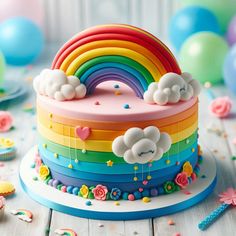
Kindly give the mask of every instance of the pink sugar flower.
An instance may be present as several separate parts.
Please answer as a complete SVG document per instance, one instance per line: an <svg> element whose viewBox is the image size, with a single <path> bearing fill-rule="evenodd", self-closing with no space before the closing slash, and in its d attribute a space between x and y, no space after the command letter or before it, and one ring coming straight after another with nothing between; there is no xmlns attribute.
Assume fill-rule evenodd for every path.
<svg viewBox="0 0 236 236"><path fill-rule="evenodd" d="M235 190L232 188L228 188L227 191L220 194L219 193L220 201L222 202L226 204L227 204L231 205L236 206L236 190Z"/></svg>
<svg viewBox="0 0 236 236"><path fill-rule="evenodd" d="M9 130L12 126L13 119L12 118L11 114L8 112L4 111L0 111L0 132L5 132Z"/></svg>
<svg viewBox="0 0 236 236"><path fill-rule="evenodd" d="M100 200L104 200L102 201L106 200L106 195L108 191L107 187L102 185L98 185L93 189L92 190L92 191L94 195L95 199Z"/></svg>
<svg viewBox="0 0 236 236"><path fill-rule="evenodd" d="M186 172L182 172L178 174L175 179L175 183L181 187L181 188L185 188L189 183L188 178L188 176Z"/></svg>
<svg viewBox="0 0 236 236"><path fill-rule="evenodd" d="M211 103L209 108L213 115L214 115L220 118L223 118L228 116L231 110L232 106L232 102L229 97L225 96L226 97L219 97L213 100Z"/></svg>

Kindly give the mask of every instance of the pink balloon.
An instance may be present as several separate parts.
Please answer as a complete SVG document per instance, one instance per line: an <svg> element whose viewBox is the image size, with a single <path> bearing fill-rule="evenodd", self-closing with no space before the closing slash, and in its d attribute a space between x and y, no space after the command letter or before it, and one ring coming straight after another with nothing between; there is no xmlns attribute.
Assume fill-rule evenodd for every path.
<svg viewBox="0 0 236 236"><path fill-rule="evenodd" d="M0 0L0 23L5 20L12 17L18 16L22 16L30 19L40 26L44 25L43 24L43 5L42 0Z"/></svg>
<svg viewBox="0 0 236 236"><path fill-rule="evenodd" d="M236 16L234 16L231 21L228 28L227 35L227 40L229 44L230 45L234 45L232 44L236 43Z"/></svg>

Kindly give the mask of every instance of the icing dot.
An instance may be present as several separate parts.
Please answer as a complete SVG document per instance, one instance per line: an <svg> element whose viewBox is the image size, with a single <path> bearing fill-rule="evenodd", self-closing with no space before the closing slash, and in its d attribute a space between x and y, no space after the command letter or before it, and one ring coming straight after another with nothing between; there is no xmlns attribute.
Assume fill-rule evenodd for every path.
<svg viewBox="0 0 236 236"><path fill-rule="evenodd" d="M70 165L69 163L68 168L72 169L73 167L71 163Z"/></svg>
<svg viewBox="0 0 236 236"><path fill-rule="evenodd" d="M74 195L78 195L79 189L78 187L74 187L72 190L72 192Z"/></svg>
<svg viewBox="0 0 236 236"><path fill-rule="evenodd" d="M147 178L147 180L151 180L152 176L151 178L151 175L148 175Z"/></svg>
<svg viewBox="0 0 236 236"><path fill-rule="evenodd" d="M52 112L51 114L50 112L49 117L52 118L53 116Z"/></svg>
<svg viewBox="0 0 236 236"><path fill-rule="evenodd" d="M152 200L148 197L143 197L142 201L145 203L147 203L151 201Z"/></svg>
<svg viewBox="0 0 236 236"><path fill-rule="evenodd" d="M57 158L58 158L58 154L56 153L54 153L54 157Z"/></svg>
<svg viewBox="0 0 236 236"><path fill-rule="evenodd" d="M67 192L71 194L73 190L73 186L68 186L67 188Z"/></svg>
<svg viewBox="0 0 236 236"><path fill-rule="evenodd" d="M84 149L82 149L82 153L85 154L86 152L86 150Z"/></svg>
<svg viewBox="0 0 236 236"><path fill-rule="evenodd" d="M189 144L190 140L188 139L186 139L185 143L186 141L186 144Z"/></svg>
<svg viewBox="0 0 236 236"><path fill-rule="evenodd" d="M48 182L48 185L52 186L54 180L52 179L51 178Z"/></svg>
<svg viewBox="0 0 236 236"><path fill-rule="evenodd" d="M136 177L134 177L133 180L136 181L139 179Z"/></svg>
<svg viewBox="0 0 236 236"><path fill-rule="evenodd" d="M114 88L118 89L116 88L120 88L121 87L117 84L115 84L114 87Z"/></svg>
<svg viewBox="0 0 236 236"><path fill-rule="evenodd" d="M138 166L134 166L134 170L138 170Z"/></svg>
<svg viewBox="0 0 236 236"><path fill-rule="evenodd" d="M154 188L150 190L150 195L153 196L157 196L158 194L158 193L157 189Z"/></svg>
<svg viewBox="0 0 236 236"><path fill-rule="evenodd" d="M192 148L191 151L194 152L195 152L195 148Z"/></svg>
<svg viewBox="0 0 236 236"><path fill-rule="evenodd" d="M145 179L142 183L144 184L142 185L147 185L148 183L147 179L146 181Z"/></svg>
<svg viewBox="0 0 236 236"><path fill-rule="evenodd" d="M139 192L143 192L143 188L139 188L139 190L138 188Z"/></svg>
<svg viewBox="0 0 236 236"><path fill-rule="evenodd" d="M45 148L47 148L47 144L43 144L43 148L47 149Z"/></svg>
<svg viewBox="0 0 236 236"><path fill-rule="evenodd" d="M58 188L57 187L59 183L59 181L57 180L53 180L52 185L54 188Z"/></svg>
<svg viewBox="0 0 236 236"><path fill-rule="evenodd" d="M128 196L128 200L133 201L135 200L135 198L133 194L129 194Z"/></svg>
<svg viewBox="0 0 236 236"><path fill-rule="evenodd" d="M77 160L76 158L74 162L77 164L79 162L78 158Z"/></svg>
<svg viewBox="0 0 236 236"><path fill-rule="evenodd" d="M88 206L91 206L92 205L91 201L87 201L84 203Z"/></svg>
<svg viewBox="0 0 236 236"><path fill-rule="evenodd" d="M125 104L122 106L126 109L129 109L130 108L129 104Z"/></svg>
<svg viewBox="0 0 236 236"><path fill-rule="evenodd" d="M115 91L115 95L118 95L116 96L123 94L119 91Z"/></svg>
<svg viewBox="0 0 236 236"><path fill-rule="evenodd" d="M29 167L34 168L35 168L35 163L32 163L34 164L30 164L32 165Z"/></svg>
<svg viewBox="0 0 236 236"><path fill-rule="evenodd" d="M94 105L100 105L99 101L95 101Z"/></svg>
<svg viewBox="0 0 236 236"><path fill-rule="evenodd" d="M33 178L34 181L37 181L38 179L37 175L36 177L35 175Z"/></svg>
<svg viewBox="0 0 236 236"><path fill-rule="evenodd" d="M149 162L148 167L152 167L152 163L150 163Z"/></svg>
<svg viewBox="0 0 236 236"><path fill-rule="evenodd" d="M176 161L176 165L180 165L180 162L178 161Z"/></svg>
<svg viewBox="0 0 236 236"><path fill-rule="evenodd" d="M120 204L117 200L114 204L117 206L121 205Z"/></svg>
<svg viewBox="0 0 236 236"><path fill-rule="evenodd" d="M167 165L170 164L170 160L166 160L166 163Z"/></svg>
<svg viewBox="0 0 236 236"><path fill-rule="evenodd" d="M62 186L61 189L62 192L66 192L67 188L66 186Z"/></svg>

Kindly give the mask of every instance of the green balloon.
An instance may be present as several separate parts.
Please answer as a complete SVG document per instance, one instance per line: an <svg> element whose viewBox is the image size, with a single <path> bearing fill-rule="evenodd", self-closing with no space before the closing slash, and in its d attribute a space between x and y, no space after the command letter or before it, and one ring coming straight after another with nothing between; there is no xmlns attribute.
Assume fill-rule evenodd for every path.
<svg viewBox="0 0 236 236"><path fill-rule="evenodd" d="M223 66L224 60L228 50L228 46L224 39L218 35L214 33L208 32L202 32L195 34L187 39L183 45L180 51L180 63L182 70L191 73L194 77L194 78L198 79L201 83L210 82L214 84L222 82L223 74Z"/></svg>
<svg viewBox="0 0 236 236"><path fill-rule="evenodd" d="M234 0L182 0L183 5L199 5L209 9L210 10L216 15L220 24L221 29L222 33L225 33L228 27L228 25L231 19L236 13L236 1Z"/></svg>
<svg viewBox="0 0 236 236"><path fill-rule="evenodd" d="M5 59L1 51L0 54L0 86L4 80L5 68Z"/></svg>

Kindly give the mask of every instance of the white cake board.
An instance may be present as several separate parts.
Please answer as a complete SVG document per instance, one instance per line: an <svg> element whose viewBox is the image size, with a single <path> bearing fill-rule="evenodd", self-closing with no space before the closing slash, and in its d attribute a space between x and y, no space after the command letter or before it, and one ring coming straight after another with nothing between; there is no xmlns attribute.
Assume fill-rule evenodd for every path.
<svg viewBox="0 0 236 236"><path fill-rule="evenodd" d="M33 199L45 206L64 213L86 218L106 220L132 220L156 217L173 213L190 207L205 199L213 190L216 183L216 164L214 159L208 152L204 156L199 177L196 182L188 186L187 191L192 194L187 194L182 191L180 191L167 195L162 195L151 198L151 202L145 203L141 200L130 201L126 200L119 200L120 205L116 206L113 201L106 201L90 200L92 205L87 207L86 202L90 199L85 199L71 194L62 192L48 185L41 181L36 181L32 178L36 176L35 169L31 169L31 165L34 161L36 151L36 147L33 147L25 156L21 162L20 171L20 180L23 188L28 194ZM200 177L205 174L205 179Z"/></svg>

